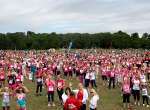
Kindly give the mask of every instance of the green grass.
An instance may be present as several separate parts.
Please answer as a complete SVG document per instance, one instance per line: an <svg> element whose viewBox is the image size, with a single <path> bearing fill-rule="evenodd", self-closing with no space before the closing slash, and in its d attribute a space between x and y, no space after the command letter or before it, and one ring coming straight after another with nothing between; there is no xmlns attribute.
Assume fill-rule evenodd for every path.
<svg viewBox="0 0 150 110"><path fill-rule="evenodd" d="M121 93L119 88L109 90L106 86L103 86L101 80L98 80L97 78L97 84L98 86L97 91L98 95L99 93L100 99L98 103L98 107L97 110L128 110L122 108L122 100ZM27 86L30 91L31 92L27 94L27 110L63 110L63 107L59 105L57 93L55 91L55 101L56 107L48 107L47 105L47 101L46 92L44 88L42 96L35 96L35 83L29 81L25 81L25 85ZM150 110L150 108L148 108L140 106L131 106L133 107L129 110ZM66 80L66 84L68 84L70 82L74 83L73 84L73 88L76 88L78 84L79 81L74 78L72 81L68 80ZM11 100L11 110L17 110L16 102L15 101L13 97ZM131 95L131 103L133 103L133 99ZM86 106L88 107L88 105ZM86 109L88 110L90 109Z"/></svg>

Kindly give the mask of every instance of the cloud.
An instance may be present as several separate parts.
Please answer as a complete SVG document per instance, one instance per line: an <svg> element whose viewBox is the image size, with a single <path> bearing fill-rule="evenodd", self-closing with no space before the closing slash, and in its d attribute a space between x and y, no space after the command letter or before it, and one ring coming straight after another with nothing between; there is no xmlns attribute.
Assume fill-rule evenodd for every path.
<svg viewBox="0 0 150 110"><path fill-rule="evenodd" d="M101 32L114 32L120 30L122 30L130 33L135 32L139 32L141 33L146 32L150 32L150 20L149 22L150 16L150 6L149 8L150 1L148 0L0 0L0 32L8 32L25 31L32 30L30 31L41 32L56 32L60 33L75 32L82 32L82 33L86 32L90 33Z"/></svg>

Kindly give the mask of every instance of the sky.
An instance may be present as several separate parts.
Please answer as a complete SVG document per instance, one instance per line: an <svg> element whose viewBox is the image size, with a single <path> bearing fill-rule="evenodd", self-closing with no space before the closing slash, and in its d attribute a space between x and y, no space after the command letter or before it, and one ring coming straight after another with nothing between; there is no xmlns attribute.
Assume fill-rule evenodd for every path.
<svg viewBox="0 0 150 110"><path fill-rule="evenodd" d="M136 32L140 33L149 32L150 34L150 0L0 0L0 32L4 33L9 32L22 32L31 31L39 33L48 33L52 32L63 33L71 33L76 32L83 33L87 33L110 32L116 32L120 30L130 33Z"/></svg>

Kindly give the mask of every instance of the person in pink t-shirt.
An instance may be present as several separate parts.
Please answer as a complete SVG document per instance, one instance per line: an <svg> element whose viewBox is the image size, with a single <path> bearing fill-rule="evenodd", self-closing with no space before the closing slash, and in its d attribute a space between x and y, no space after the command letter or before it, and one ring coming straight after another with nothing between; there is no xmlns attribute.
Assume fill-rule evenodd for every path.
<svg viewBox="0 0 150 110"><path fill-rule="evenodd" d="M4 87L5 85L5 73L3 68L0 68L0 87Z"/></svg>
<svg viewBox="0 0 150 110"><path fill-rule="evenodd" d="M66 78L68 75L68 70L69 72L68 68L68 65L66 63L63 67L64 75Z"/></svg>
<svg viewBox="0 0 150 110"><path fill-rule="evenodd" d="M50 105L55 106L54 99L54 93L55 85L55 81L51 79L51 75L49 75L48 78L47 78L45 83L46 83L47 90L48 98L48 106L52 106Z"/></svg>
<svg viewBox="0 0 150 110"><path fill-rule="evenodd" d="M109 72L108 70L109 74L108 72L109 76L109 89L111 89L111 85L113 82L113 88L115 88L115 74L114 67L111 67L110 70Z"/></svg>
<svg viewBox="0 0 150 110"><path fill-rule="evenodd" d="M101 68L101 76L103 81L103 85L106 85L107 83L107 71L105 66Z"/></svg>
<svg viewBox="0 0 150 110"><path fill-rule="evenodd" d="M69 79L73 80L72 79L73 73L73 68L71 62L68 67L68 69Z"/></svg>
<svg viewBox="0 0 150 110"><path fill-rule="evenodd" d="M128 77L124 77L122 85L123 101L123 105L125 109L127 103L127 106L129 109L130 99L131 90L130 85L130 81Z"/></svg>
<svg viewBox="0 0 150 110"><path fill-rule="evenodd" d="M60 103L62 104L62 95L64 91L65 82L64 79L62 79L60 75L57 75L56 85L57 83L56 87L57 85L57 91L59 98Z"/></svg>

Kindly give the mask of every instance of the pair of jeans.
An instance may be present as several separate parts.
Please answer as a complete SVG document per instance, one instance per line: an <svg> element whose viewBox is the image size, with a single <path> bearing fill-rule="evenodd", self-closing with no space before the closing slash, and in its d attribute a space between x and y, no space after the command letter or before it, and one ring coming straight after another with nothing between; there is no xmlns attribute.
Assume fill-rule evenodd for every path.
<svg viewBox="0 0 150 110"><path fill-rule="evenodd" d="M54 91L48 91L48 102L54 102Z"/></svg>
<svg viewBox="0 0 150 110"><path fill-rule="evenodd" d="M109 82L109 90L111 87L112 82L113 84L113 88L115 88L115 77L110 77Z"/></svg>

